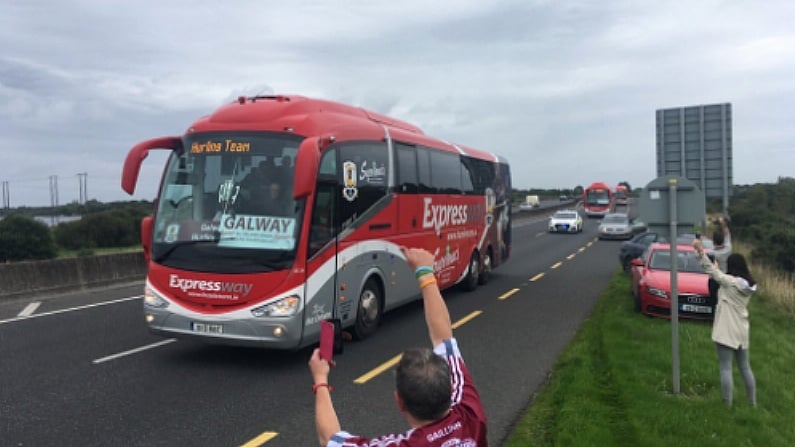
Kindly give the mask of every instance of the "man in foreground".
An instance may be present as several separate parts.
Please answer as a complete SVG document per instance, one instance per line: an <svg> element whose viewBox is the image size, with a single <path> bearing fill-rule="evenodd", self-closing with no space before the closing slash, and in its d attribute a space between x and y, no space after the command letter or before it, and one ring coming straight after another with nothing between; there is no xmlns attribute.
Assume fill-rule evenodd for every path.
<svg viewBox="0 0 795 447"><path fill-rule="evenodd" d="M426 323L434 349L414 348L405 351L397 367L395 397L398 408L411 428L404 433L386 435L371 439L354 435L342 430L331 399L332 387L327 383L332 364L320 357L318 348L314 350L309 365L314 382L316 422L319 445L328 447L379 446L466 447L487 446L486 419L480 399L462 358L456 341L453 337L450 316L433 274L434 256L426 250L401 247L402 251L411 269L415 272L423 298Z"/></svg>

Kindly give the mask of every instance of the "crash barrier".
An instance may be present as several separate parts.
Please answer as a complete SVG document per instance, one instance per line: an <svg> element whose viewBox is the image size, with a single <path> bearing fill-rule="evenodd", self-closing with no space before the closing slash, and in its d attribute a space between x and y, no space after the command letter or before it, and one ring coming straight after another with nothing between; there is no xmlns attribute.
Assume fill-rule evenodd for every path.
<svg viewBox="0 0 795 447"><path fill-rule="evenodd" d="M96 288L129 281L143 280L146 275L146 265L142 251L125 253L39 261L20 262L0 264L0 299L11 299L23 296L40 296Z"/></svg>
<svg viewBox="0 0 795 447"><path fill-rule="evenodd" d="M518 205L513 207L511 213L514 218L527 217L542 214L561 209L573 209L578 207L579 205L578 201L572 200L549 204L545 204L537 208L526 210L520 210Z"/></svg>

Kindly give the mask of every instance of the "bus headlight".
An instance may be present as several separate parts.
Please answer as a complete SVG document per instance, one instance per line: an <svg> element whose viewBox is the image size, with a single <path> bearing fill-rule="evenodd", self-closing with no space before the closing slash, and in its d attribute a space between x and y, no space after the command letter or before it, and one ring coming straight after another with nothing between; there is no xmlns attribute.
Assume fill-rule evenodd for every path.
<svg viewBox="0 0 795 447"><path fill-rule="evenodd" d="M251 312L254 317L287 317L295 315L299 308L300 298L298 295L292 295L277 301L252 309Z"/></svg>
<svg viewBox="0 0 795 447"><path fill-rule="evenodd" d="M168 307L169 303L150 287L146 287L144 295L144 304L149 307L159 308L163 308Z"/></svg>

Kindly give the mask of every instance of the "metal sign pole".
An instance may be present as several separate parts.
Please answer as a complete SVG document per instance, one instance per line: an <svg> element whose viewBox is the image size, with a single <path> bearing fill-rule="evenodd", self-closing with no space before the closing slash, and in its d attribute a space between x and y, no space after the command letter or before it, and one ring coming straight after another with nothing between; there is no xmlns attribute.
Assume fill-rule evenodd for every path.
<svg viewBox="0 0 795 447"><path fill-rule="evenodd" d="M670 304L671 312L672 358L672 372L673 394L679 394L680 392L679 342L678 337L678 310L679 305L678 294L678 283L677 279L678 267L677 242L677 201L676 197L677 185L677 178L672 178L668 180L669 188L670 246L670 254L671 264L670 277L671 291Z"/></svg>

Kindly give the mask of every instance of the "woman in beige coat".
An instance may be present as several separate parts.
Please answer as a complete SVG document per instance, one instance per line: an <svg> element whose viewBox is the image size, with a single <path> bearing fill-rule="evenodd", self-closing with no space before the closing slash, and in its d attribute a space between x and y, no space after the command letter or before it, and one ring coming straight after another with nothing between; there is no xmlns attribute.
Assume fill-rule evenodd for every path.
<svg viewBox="0 0 795 447"><path fill-rule="evenodd" d="M756 283L749 271L745 258L740 254L735 253L728 256L726 273L721 272L717 262L712 263L705 254L701 241L697 239L692 243L699 256L702 268L720 285L711 338L715 342L719 361L722 395L726 405L732 406L733 383L732 376L732 353L736 359L739 370L743 379L748 397L752 405L756 406L756 389L754 376L750 366L748 353L749 345L749 325L747 305L752 295L756 290Z"/></svg>

